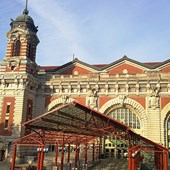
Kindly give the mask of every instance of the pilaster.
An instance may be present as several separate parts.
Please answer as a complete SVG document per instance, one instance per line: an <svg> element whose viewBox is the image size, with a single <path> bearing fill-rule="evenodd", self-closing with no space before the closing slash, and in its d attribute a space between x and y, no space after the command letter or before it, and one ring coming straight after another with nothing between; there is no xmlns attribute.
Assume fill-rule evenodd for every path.
<svg viewBox="0 0 170 170"><path fill-rule="evenodd" d="M17 95L15 97L15 108L14 113L13 128L13 132L12 136L15 138L19 138L21 134L21 127L22 119L24 115L23 113L23 109L24 103L23 104L24 98L24 91L21 92Z"/></svg>
<svg viewBox="0 0 170 170"><path fill-rule="evenodd" d="M147 138L149 138L149 139L158 143L162 144L161 137L161 113L159 105L158 106L154 105L151 106L150 104L151 100L150 96L147 96L146 99L147 104L146 102L147 109L146 110L148 120L147 118L147 126L148 124L147 129L148 129L147 134ZM156 100L155 98L156 98L155 96L154 99L152 100Z"/></svg>

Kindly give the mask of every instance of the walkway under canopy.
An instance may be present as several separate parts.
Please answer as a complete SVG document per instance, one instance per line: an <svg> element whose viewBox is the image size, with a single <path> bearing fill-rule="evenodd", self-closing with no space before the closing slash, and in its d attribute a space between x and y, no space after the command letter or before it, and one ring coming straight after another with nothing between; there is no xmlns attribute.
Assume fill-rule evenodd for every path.
<svg viewBox="0 0 170 170"><path fill-rule="evenodd" d="M73 144L77 147L81 144L85 144L87 147L87 143L108 135L115 136L126 142L128 146L128 170L135 170L139 167L141 159L140 151L150 152L154 153L155 163L158 170L168 170L168 149L159 144L152 141L135 133L130 127L99 112L88 107L80 104L74 101L74 102L64 105L44 114L29 121L23 124L24 128L34 131L28 135L14 141L13 157L12 166L12 170L14 170L15 164L16 151L17 145L39 146L43 151L45 145L50 144L58 145L59 144L63 146L63 148L65 144ZM43 152L39 152L37 169L42 170L44 157ZM87 163L87 153L85 156L85 163ZM62 157L64 153L64 148L62 151ZM79 158L77 155L75 161ZM75 162L75 168L77 168L76 165L77 163ZM99 156L100 154L100 147L99 148ZM61 164L63 161L61 159ZM60 169L62 170L62 165Z"/></svg>

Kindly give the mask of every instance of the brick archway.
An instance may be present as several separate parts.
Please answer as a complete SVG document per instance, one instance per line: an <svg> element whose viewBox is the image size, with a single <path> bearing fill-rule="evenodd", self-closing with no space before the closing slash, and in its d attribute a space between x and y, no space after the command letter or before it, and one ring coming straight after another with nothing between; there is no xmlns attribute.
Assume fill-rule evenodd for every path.
<svg viewBox="0 0 170 170"><path fill-rule="evenodd" d="M122 99L121 97L117 97L117 98L112 99L105 103L99 110L101 113L106 113L106 111L111 107L115 107L116 109L118 105L121 106L122 104L130 106L135 110L138 116L141 123L141 132L143 136L147 136L146 131L147 133L147 116L145 110L142 105L139 104L139 103L132 99L125 97L127 98Z"/></svg>

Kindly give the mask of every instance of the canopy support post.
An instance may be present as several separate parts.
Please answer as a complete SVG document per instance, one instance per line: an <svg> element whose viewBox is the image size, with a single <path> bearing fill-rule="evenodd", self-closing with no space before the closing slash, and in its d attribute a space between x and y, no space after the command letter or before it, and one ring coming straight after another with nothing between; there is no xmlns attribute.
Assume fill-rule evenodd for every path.
<svg viewBox="0 0 170 170"><path fill-rule="evenodd" d="M92 150L93 148L92 155L92 161L94 164L94 158L95 154L94 156L95 152L95 144L93 142Z"/></svg>
<svg viewBox="0 0 170 170"><path fill-rule="evenodd" d="M12 161L11 170L13 170L15 169L15 160L16 156L17 146L15 143L13 147Z"/></svg>
<svg viewBox="0 0 170 170"><path fill-rule="evenodd" d="M78 144L76 144L76 146L75 150L76 148L75 153L75 162L74 169L76 170L77 169L78 157Z"/></svg>
<svg viewBox="0 0 170 170"><path fill-rule="evenodd" d="M40 163L39 170L43 170L43 166L44 156L44 144L41 148L40 155Z"/></svg>
<svg viewBox="0 0 170 170"><path fill-rule="evenodd" d="M38 154L37 152L38 157L37 162L37 170L39 170L40 165L41 153L41 147L38 147L37 150Z"/></svg>
<svg viewBox="0 0 170 170"><path fill-rule="evenodd" d="M168 151L165 151L164 149L163 154L163 168L164 170L168 170Z"/></svg>
<svg viewBox="0 0 170 170"><path fill-rule="evenodd" d="M64 158L64 134L63 136L62 147L61 160L60 170L63 170L63 166Z"/></svg>
<svg viewBox="0 0 170 170"><path fill-rule="evenodd" d="M87 163L87 148L88 150L87 146L87 142L85 145L85 166Z"/></svg>
<svg viewBox="0 0 170 170"><path fill-rule="evenodd" d="M128 148L128 170L132 170L132 150L130 146Z"/></svg>
<svg viewBox="0 0 170 170"><path fill-rule="evenodd" d="M98 152L99 156L98 154L98 160L100 160L101 152L101 146L102 138L100 137L99 142L99 146L98 150L99 148Z"/></svg>
<svg viewBox="0 0 170 170"><path fill-rule="evenodd" d="M58 156L58 143L56 143L55 148L55 159L54 166L57 166Z"/></svg>
<svg viewBox="0 0 170 170"><path fill-rule="evenodd" d="M70 143L68 146L68 156L67 163L70 163Z"/></svg>

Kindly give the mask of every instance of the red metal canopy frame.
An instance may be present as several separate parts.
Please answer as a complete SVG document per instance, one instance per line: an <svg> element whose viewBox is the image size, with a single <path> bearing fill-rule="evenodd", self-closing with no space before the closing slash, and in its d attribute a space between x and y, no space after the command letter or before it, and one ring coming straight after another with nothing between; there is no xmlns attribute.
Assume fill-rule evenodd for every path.
<svg viewBox="0 0 170 170"><path fill-rule="evenodd" d="M22 138L15 141L13 145L32 145L36 144L43 147L47 144L76 144L77 147L80 144L87 144L90 140L94 140L94 138L99 138L104 136L109 135L115 136L125 141L128 145L128 170L136 170L138 167L141 160L140 155L141 150L148 152L153 152L155 156L155 164L158 170L168 170L168 149L146 138L141 136L133 131L130 127L122 123L99 112L81 104L74 101L74 102L64 105L44 114L29 121L24 123L25 128L35 131L35 132ZM15 163L16 147L14 147L12 166L14 169ZM41 170L43 163L43 155L41 157L38 168Z"/></svg>

